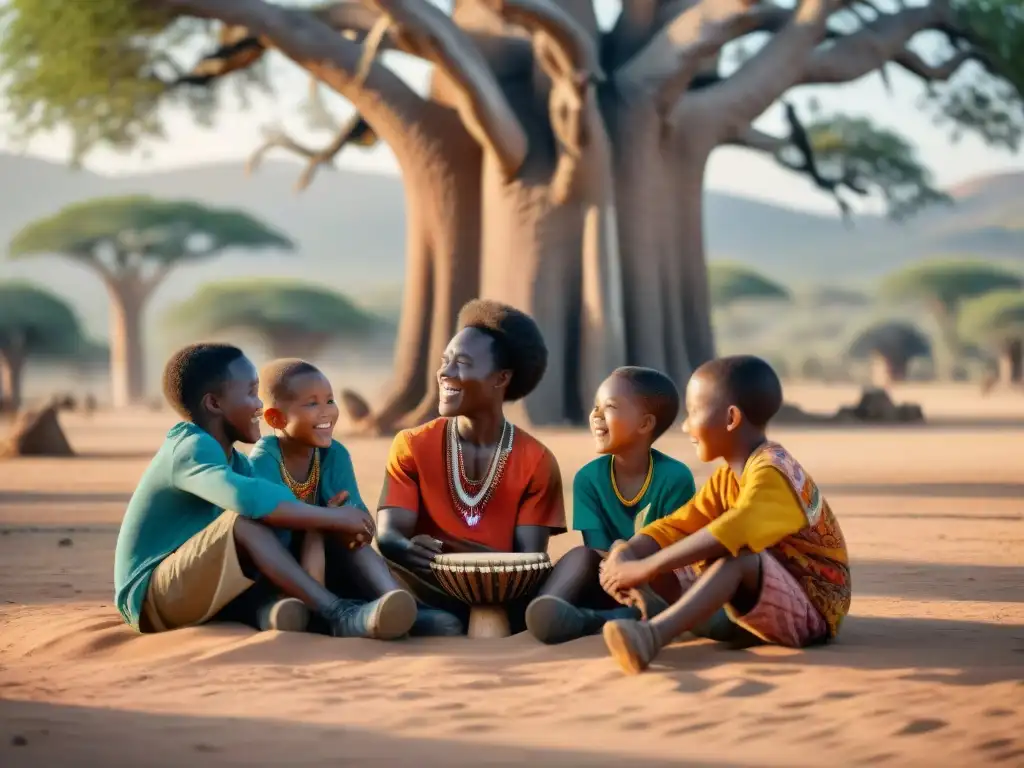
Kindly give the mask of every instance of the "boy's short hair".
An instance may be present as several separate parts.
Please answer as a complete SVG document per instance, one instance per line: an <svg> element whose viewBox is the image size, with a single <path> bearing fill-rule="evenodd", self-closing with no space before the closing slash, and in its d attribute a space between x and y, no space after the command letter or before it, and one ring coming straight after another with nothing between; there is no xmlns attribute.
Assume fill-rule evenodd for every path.
<svg viewBox="0 0 1024 768"><path fill-rule="evenodd" d="M670 428L677 418L680 410L680 396L677 388L671 378L655 369L637 366L626 366L615 369L611 375L626 381L647 412L655 417L655 426L652 435L652 442L656 441Z"/></svg>
<svg viewBox="0 0 1024 768"><path fill-rule="evenodd" d="M713 359L699 368L697 372L711 377L732 405L736 405L754 426L762 428L777 414L783 403L783 397L781 381L771 365L761 358L750 355L739 355Z"/></svg>
<svg viewBox="0 0 1024 768"><path fill-rule="evenodd" d="M267 363L260 372L260 397L266 407L274 407L289 400L293 394L290 387L292 380L298 376L308 374L323 374L318 368L309 362L296 358L280 358Z"/></svg>
<svg viewBox="0 0 1024 768"><path fill-rule="evenodd" d="M205 395L217 389L228 378L227 370L230 365L244 356L242 350L232 345L215 343L197 343L181 348L171 356L165 366L162 380L164 396L177 413L188 421L195 422L202 416L202 401Z"/></svg>
<svg viewBox="0 0 1024 768"><path fill-rule="evenodd" d="M524 398L534 390L542 378L546 369L548 352L544 339L535 321L527 314L508 305L491 300L477 299L466 304L459 313L458 323L459 329L474 328L492 337L496 365L499 369L512 370L512 377L505 394L505 401L512 402Z"/></svg>

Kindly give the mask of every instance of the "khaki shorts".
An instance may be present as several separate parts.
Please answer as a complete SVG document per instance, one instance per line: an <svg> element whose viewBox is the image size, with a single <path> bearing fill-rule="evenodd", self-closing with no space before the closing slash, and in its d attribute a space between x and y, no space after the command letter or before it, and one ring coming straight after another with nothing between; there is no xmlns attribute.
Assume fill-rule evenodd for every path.
<svg viewBox="0 0 1024 768"><path fill-rule="evenodd" d="M243 573L236 549L233 529L238 516L235 512L225 511L211 524L188 540L178 549L162 561L153 572L143 606L140 628L145 632L158 632L198 625L209 621L229 603L255 583Z"/></svg>

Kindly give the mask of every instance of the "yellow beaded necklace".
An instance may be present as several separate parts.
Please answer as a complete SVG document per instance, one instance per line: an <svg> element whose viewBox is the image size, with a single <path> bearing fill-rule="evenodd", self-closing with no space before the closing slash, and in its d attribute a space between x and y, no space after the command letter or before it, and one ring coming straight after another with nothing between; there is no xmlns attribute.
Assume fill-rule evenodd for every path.
<svg viewBox="0 0 1024 768"><path fill-rule="evenodd" d="M285 465L283 456L279 463L281 474L287 486L300 501L308 501L317 494L320 475L320 459L318 450L314 450L311 469L307 478L304 482L299 482L293 478Z"/></svg>
<svg viewBox="0 0 1024 768"><path fill-rule="evenodd" d="M616 481L614 469L614 457L610 462L610 477L613 490L618 500L626 507L632 507L639 503L647 491L653 478L654 464L652 452L649 456L649 466L645 480L637 495L631 500L625 499L619 490Z"/></svg>

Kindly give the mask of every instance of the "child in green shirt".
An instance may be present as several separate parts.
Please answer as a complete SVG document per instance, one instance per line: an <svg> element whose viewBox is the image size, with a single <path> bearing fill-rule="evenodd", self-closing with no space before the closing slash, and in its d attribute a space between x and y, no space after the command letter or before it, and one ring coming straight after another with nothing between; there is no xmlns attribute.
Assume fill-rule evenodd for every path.
<svg viewBox="0 0 1024 768"><path fill-rule="evenodd" d="M589 422L599 457L578 470L573 483L573 529L583 532L584 546L570 551L559 561L538 598L531 603L526 614L528 630L544 643L557 643L600 632L605 620L639 617L637 608L619 606L599 588L599 565L614 542L631 539L638 529L671 513L688 502L696 492L693 474L686 465L651 447L677 419L680 403L678 391L669 377L649 368L627 367L617 369L599 387ZM678 579L672 578L654 587L672 600L680 594Z"/></svg>
<svg viewBox="0 0 1024 768"><path fill-rule="evenodd" d="M258 372L240 349L224 344L195 344L178 351L168 362L163 379L165 397L185 420L173 426L133 493L119 532L115 554L115 603L126 622L143 633L198 625L223 615L224 609L248 592L257 580L269 582L277 592L289 596L266 607L264 628L304 630L310 609L320 616L333 636L391 639L406 634L415 619L415 602L407 592L394 591L369 604L342 600L310 576L291 555L278 532L284 530L313 530L357 548L370 543L374 530L372 518L362 509L352 506L324 508L299 502L286 486L255 477L249 460L233 448L235 442L255 443L259 438L262 404L258 396Z"/></svg>
<svg viewBox="0 0 1024 768"><path fill-rule="evenodd" d="M261 438L249 456L256 475L286 486L303 502L329 507L344 504L366 511L366 506L360 495L350 454L332 435L340 413L330 382L318 368L303 360L291 358L272 361L260 373L260 392L264 407L263 418L276 434ZM337 594L365 602L365 597L377 598L401 588L383 558L371 547L348 548L313 531L296 531L291 549L306 571ZM461 621L452 614L420 605L410 635L462 635Z"/></svg>

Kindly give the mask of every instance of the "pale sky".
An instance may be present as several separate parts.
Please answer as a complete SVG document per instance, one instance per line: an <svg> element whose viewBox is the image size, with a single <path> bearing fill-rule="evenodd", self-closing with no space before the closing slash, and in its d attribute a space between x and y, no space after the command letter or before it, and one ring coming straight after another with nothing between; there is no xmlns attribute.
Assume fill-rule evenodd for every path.
<svg viewBox="0 0 1024 768"><path fill-rule="evenodd" d="M314 143L330 139L327 134L312 134L305 130L299 108L305 98L307 79L297 67L279 57L274 64L276 95L256 98L248 110L240 109L227 89L224 108L211 129L199 128L187 113L167 111L165 141L151 141L127 155L100 149L87 158L85 166L96 173L126 174L190 166L203 163L243 161L260 142L260 129L268 125L282 125L292 134ZM893 94L889 95L877 73L847 86L800 90L795 101L799 105L805 96L816 96L825 113L840 111L850 116L868 115L881 125L898 131L916 141L922 159L933 169L938 185L948 186L978 175L1024 169L1024 155L989 149L973 136L951 145L947 130L932 125L930 114L919 109L917 103L924 90L917 80L892 67ZM747 151L729 148L717 151L708 172L708 188L770 200L795 207L835 213L835 201L817 191L807 180L780 169L772 160ZM339 160L339 166L386 173L398 172L393 156L385 146L373 150L347 149ZM60 133L36 138L27 149L30 155L61 161L67 158L68 138ZM428 69L404 56L389 54L389 62L402 76L419 87L426 83ZM784 131L777 108L764 116L760 124L765 130ZM338 96L330 101L341 117L350 109ZM605 20L615 11L613 1L598 2ZM15 151L8 140L0 135L0 150ZM275 157L287 159L289 154L275 149Z"/></svg>

